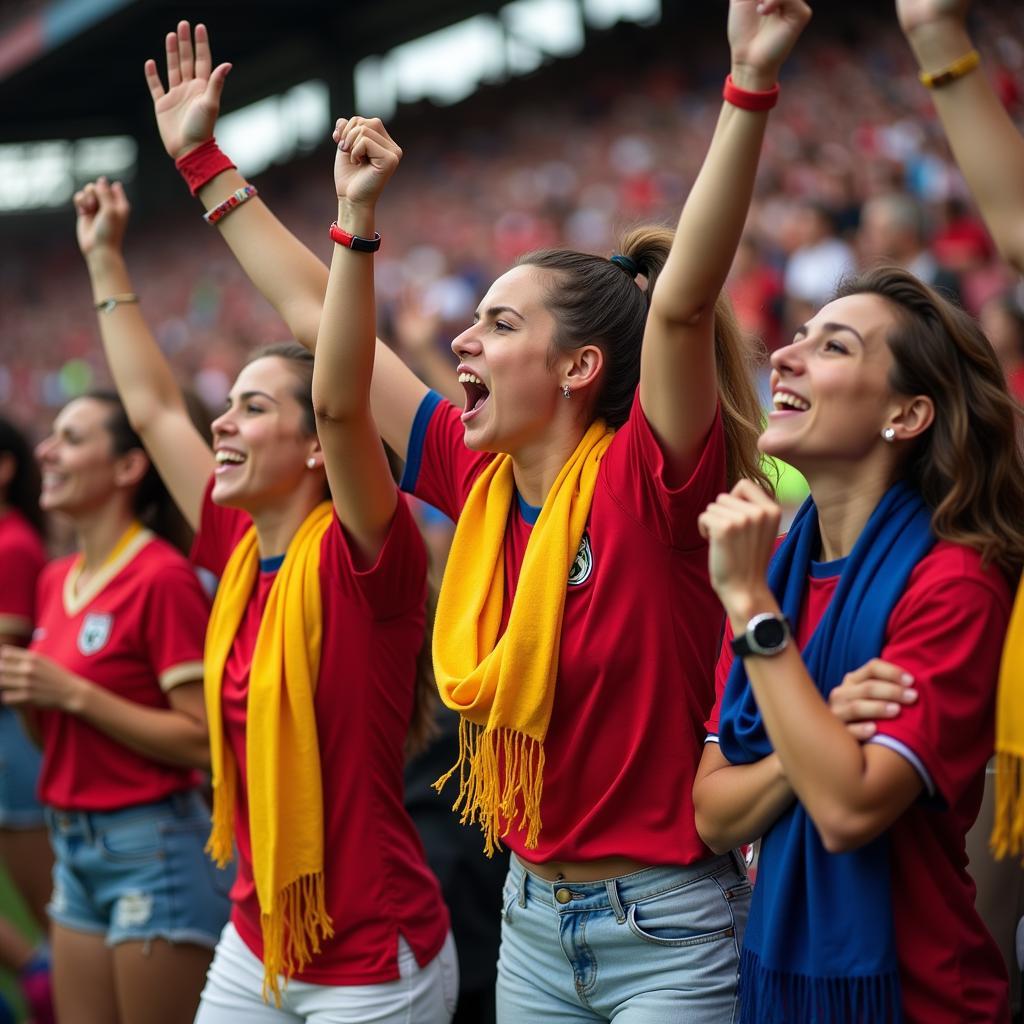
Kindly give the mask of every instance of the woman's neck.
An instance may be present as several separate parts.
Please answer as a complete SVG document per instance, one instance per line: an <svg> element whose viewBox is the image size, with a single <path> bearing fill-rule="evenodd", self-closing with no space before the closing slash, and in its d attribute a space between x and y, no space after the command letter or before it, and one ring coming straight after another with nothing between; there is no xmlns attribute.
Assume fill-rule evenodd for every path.
<svg viewBox="0 0 1024 1024"><path fill-rule="evenodd" d="M849 555L876 506L890 486L889 467L866 467L858 471L827 471L806 473L817 511L822 544L821 561L832 561Z"/></svg>
<svg viewBox="0 0 1024 1024"><path fill-rule="evenodd" d="M78 518L73 523L82 559L82 569L88 573L94 572L105 563L135 519L133 511L129 508L121 508L113 509L106 507L92 515Z"/></svg>
<svg viewBox="0 0 1024 1024"><path fill-rule="evenodd" d="M567 431L554 438L549 436L539 443L512 452L514 480L519 494L528 505L542 506L558 475L577 447L585 431L585 427L571 433Z"/></svg>
<svg viewBox="0 0 1024 1024"><path fill-rule="evenodd" d="M296 497L289 501L280 505L267 508L252 514L253 521L256 531L260 558L265 559L281 555L286 552L289 544L303 522L320 502L321 498L302 494L303 501Z"/></svg>

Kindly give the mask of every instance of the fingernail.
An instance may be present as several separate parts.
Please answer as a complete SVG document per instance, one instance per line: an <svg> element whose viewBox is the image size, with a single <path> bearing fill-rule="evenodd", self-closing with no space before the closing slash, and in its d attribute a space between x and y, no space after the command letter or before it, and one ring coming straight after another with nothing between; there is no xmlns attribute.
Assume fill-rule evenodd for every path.
<svg viewBox="0 0 1024 1024"><path fill-rule="evenodd" d="M912 702L916 700L918 696L918 692L909 688L908 690L904 691L903 697L902 699L907 702Z"/></svg>
<svg viewBox="0 0 1024 1024"><path fill-rule="evenodd" d="M340 148L343 152L347 152L349 148L348 140L344 139L340 144Z"/></svg>
<svg viewBox="0 0 1024 1024"><path fill-rule="evenodd" d="M903 673L901 676L901 681L906 685L911 685L914 681L914 677L909 673Z"/></svg>
<svg viewBox="0 0 1024 1024"><path fill-rule="evenodd" d="M874 723L867 723L863 726L863 730L868 736L872 735L876 732L877 728Z"/></svg>
<svg viewBox="0 0 1024 1024"><path fill-rule="evenodd" d="M893 703L887 703L885 707L886 713L890 715L894 715L898 714L900 710L900 705Z"/></svg>

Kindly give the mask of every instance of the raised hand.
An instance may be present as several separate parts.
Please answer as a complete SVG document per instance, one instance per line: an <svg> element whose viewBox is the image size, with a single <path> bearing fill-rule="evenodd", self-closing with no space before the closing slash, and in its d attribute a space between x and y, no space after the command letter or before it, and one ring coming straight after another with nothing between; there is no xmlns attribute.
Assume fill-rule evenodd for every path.
<svg viewBox="0 0 1024 1024"><path fill-rule="evenodd" d="M166 40L167 85L165 91L155 61L150 59L145 62L146 79L153 101L160 137L170 157L177 159L212 137L219 110L222 91L231 64L223 63L213 68L207 31L203 24L196 24L194 47L191 28L187 21L180 21L176 33L168 33Z"/></svg>
<svg viewBox="0 0 1024 1024"><path fill-rule="evenodd" d="M739 86L746 88L767 88L774 84L783 63L811 16L811 8L802 0L731 0L728 21L728 37L732 56L733 76Z"/></svg>
<svg viewBox="0 0 1024 1024"><path fill-rule="evenodd" d="M962 24L966 19L970 0L896 0L897 15L902 29L907 34L927 25L948 21Z"/></svg>
<svg viewBox="0 0 1024 1024"><path fill-rule="evenodd" d="M402 151L388 134L379 118L367 119L356 116L349 119L338 119L333 135L334 141L338 144L334 173L338 200L354 207L374 207L386 183L394 172L402 156Z"/></svg>
<svg viewBox="0 0 1024 1024"><path fill-rule="evenodd" d="M109 183L105 177L100 177L96 182L88 184L74 195L74 205L77 217L76 226L76 236L82 254L87 257L102 250L121 252L130 207L121 182Z"/></svg>

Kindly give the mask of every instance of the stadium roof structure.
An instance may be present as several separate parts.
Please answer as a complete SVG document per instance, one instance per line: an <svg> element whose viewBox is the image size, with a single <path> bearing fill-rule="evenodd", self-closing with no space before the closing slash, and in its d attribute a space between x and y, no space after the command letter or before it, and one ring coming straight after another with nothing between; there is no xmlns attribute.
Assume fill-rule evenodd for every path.
<svg viewBox="0 0 1024 1024"><path fill-rule="evenodd" d="M352 67L364 56L379 53L473 15L497 11L507 0L247 0L51 0L28 8L22 3L0 6L0 70L0 142L119 133L138 135L140 129L151 132L151 108L141 66L150 55L163 64L163 38L182 19L205 22L210 30L215 61L230 60L236 64L231 80L231 106L240 106L313 76L328 80L337 109L346 109L352 100Z"/></svg>

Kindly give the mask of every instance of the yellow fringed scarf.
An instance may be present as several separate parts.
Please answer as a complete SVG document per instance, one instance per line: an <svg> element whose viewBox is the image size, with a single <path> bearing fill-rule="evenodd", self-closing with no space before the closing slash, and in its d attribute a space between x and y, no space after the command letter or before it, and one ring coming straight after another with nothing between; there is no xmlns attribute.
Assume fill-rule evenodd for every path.
<svg viewBox="0 0 1024 1024"><path fill-rule="evenodd" d="M527 830L526 847L535 848L540 832L545 740L554 696L567 580L590 511L601 459L615 433L600 420L591 425L553 484L528 542L506 631L499 639L504 597L504 541L514 488L512 459L506 455L497 456L474 483L458 521L439 596L433 638L433 665L442 702L460 713L459 760L434 786L439 790L455 771L459 776L459 794L454 805L463 823L480 821L488 857L511 828L519 806L518 823Z"/></svg>
<svg viewBox="0 0 1024 1024"><path fill-rule="evenodd" d="M1002 653L996 711L996 792L994 825L990 842L995 856L1001 858L1009 854L1024 858L1024 583L1018 589Z"/></svg>
<svg viewBox="0 0 1024 1024"><path fill-rule="evenodd" d="M320 949L320 942L334 934L325 901L323 801L320 758L313 700L319 670L322 635L322 610L319 575L321 541L332 519L331 504L325 501L310 513L293 538L269 594L255 644L248 687L246 737L247 795L254 880L261 913L264 970L263 997L280 1004L279 975L290 976L303 968ZM209 726L214 800L213 825L206 849L221 867L231 859L238 771L223 735L221 688L225 664L257 579L259 554L254 526L246 532L227 563L211 613L205 647L205 701Z"/></svg>

